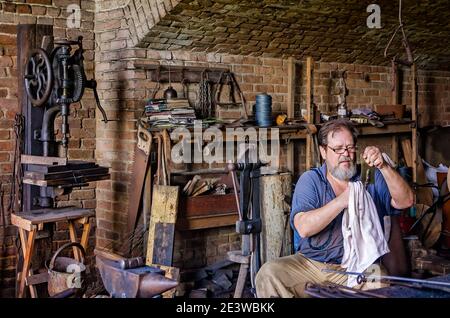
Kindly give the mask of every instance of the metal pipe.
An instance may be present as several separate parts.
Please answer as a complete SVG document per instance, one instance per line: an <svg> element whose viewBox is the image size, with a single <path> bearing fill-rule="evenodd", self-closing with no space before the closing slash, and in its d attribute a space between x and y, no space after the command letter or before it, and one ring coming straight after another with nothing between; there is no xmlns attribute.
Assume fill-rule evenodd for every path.
<svg viewBox="0 0 450 318"><path fill-rule="evenodd" d="M50 147L52 142L55 142L54 133L54 122L57 115L61 110L61 106L57 105L46 110L43 117L41 133L40 139L43 143L43 156L55 156L56 154L52 148Z"/></svg>

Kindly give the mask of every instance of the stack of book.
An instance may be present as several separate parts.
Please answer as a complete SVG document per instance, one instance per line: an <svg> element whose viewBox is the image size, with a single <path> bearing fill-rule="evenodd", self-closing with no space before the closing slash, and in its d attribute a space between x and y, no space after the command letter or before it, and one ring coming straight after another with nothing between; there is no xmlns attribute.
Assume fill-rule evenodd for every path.
<svg viewBox="0 0 450 318"><path fill-rule="evenodd" d="M150 99L145 107L145 113L148 118L148 122L154 127L164 127L187 126L191 126L196 118L194 109L189 105L189 101L186 99L172 99L168 100L164 99Z"/></svg>

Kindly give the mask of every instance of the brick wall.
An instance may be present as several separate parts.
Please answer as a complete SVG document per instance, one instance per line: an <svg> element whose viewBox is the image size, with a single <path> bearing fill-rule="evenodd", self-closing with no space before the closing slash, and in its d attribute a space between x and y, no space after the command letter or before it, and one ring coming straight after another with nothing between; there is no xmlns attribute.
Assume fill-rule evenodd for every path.
<svg viewBox="0 0 450 318"><path fill-rule="evenodd" d="M88 79L93 77L94 42L93 23L95 5L95 1L38 0L0 2L0 178L1 188L5 194L3 198L3 207L8 207L9 203L8 199L11 186L11 178L13 166L13 152L15 141L13 127L15 114L20 111L18 103L18 83L20 76L17 72L16 24L50 24L54 26L54 36L59 37L69 37L75 39L79 34L84 37L83 45L86 50L85 59L85 66ZM88 91L80 104L71 105L72 115L70 122L70 129L71 137L68 154L69 159L93 160L95 145L95 104L92 93ZM14 295L16 257L17 249L15 243L17 235L16 228L10 225L10 211L6 211L6 223L0 226L0 297L10 297ZM59 198L58 206L74 205L87 208L95 208L95 184L81 190L73 192L69 195ZM80 29L67 29L67 18L69 14L65 11L69 4L78 4L81 9L81 24ZM67 223L58 223L55 230L53 251L68 240ZM94 246L94 230L90 242L90 255Z"/></svg>

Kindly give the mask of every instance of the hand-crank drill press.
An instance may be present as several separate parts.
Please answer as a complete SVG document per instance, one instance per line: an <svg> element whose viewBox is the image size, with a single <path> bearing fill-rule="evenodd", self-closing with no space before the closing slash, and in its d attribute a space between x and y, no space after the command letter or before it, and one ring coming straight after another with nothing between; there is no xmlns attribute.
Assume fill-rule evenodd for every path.
<svg viewBox="0 0 450 318"><path fill-rule="evenodd" d="M95 214L94 209L83 209L74 207L56 208L55 197L71 193L72 189L87 186L88 182L109 179L109 168L99 166L93 162L79 161L69 161L66 156L70 136L69 121L71 105L80 101L86 88L93 89L97 105L103 116L103 122L108 122L105 112L99 102L95 80L87 80L84 68L82 36L75 41L65 40L53 41L53 36L47 35L42 38L43 48L32 49L22 68L23 80L21 87L26 103L22 103L22 112L24 116L24 154L21 154L21 162L24 171L22 181L24 185L21 206L23 212L11 214L11 223L18 227L23 255L23 263L18 280L17 297L25 297L26 284L32 297L37 297L36 290L33 284L45 282L41 275L34 275L31 265L37 232L58 221L68 221L71 242L76 242L77 238L75 224L80 223L84 226L80 243L85 250L88 243L90 227L90 220ZM60 140L56 140L55 126L58 114L61 118ZM83 256L74 248L74 256L77 261L83 261ZM18 40L28 39L19 27ZM59 156L58 145L62 146L63 155ZM73 46L78 48L72 53Z"/></svg>
<svg viewBox="0 0 450 318"><path fill-rule="evenodd" d="M31 125L36 122L40 122L41 126L31 132L34 140L32 142L40 144L42 156L23 156L22 164L27 164L24 175L23 183L41 187L38 196L31 195L29 207L24 207L25 211L34 207L49 208L53 207L55 196L71 193L72 188L86 186L87 182L101 180L109 178L108 169L99 166L94 163L67 161L67 151L69 136L69 119L71 105L80 101L86 88L93 89L97 105L103 116L103 122L108 123L105 111L101 107L96 89L96 81L86 79L83 63L84 59L83 55L82 36L75 41L65 40L54 41L55 46L49 55L42 47L32 50L25 67L24 82L26 92L30 102L30 107L43 107L42 118L30 118L26 120L27 125ZM61 141L56 141L54 127L58 113L61 117ZM64 154L63 158L58 158L58 143L61 144ZM72 46L79 46L72 55ZM56 161L59 165L53 165Z"/></svg>

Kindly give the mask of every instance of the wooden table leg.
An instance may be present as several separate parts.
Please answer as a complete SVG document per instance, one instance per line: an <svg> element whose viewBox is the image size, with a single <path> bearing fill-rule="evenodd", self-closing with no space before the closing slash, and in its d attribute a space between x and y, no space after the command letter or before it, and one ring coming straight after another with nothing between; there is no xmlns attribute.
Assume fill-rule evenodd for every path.
<svg viewBox="0 0 450 318"><path fill-rule="evenodd" d="M69 232L71 242L77 242L77 238L76 231L74 223L72 220L68 222ZM83 261L82 260L82 256L81 258L80 252L78 248L74 246L73 249L74 258L79 262Z"/></svg>
<svg viewBox="0 0 450 318"><path fill-rule="evenodd" d="M27 242L26 232L24 229L20 228L19 229L19 234L21 242L22 249L24 257L25 257L26 249L26 240ZM29 285L30 292L31 298L37 298L37 294L36 287L32 285ZM28 275L28 276L32 276L34 274L32 269L30 269ZM21 273L20 272L19 281L20 282Z"/></svg>
<svg viewBox="0 0 450 318"><path fill-rule="evenodd" d="M18 299L19 298L23 298L25 293L25 290L26 278L28 274L30 269L32 253L34 249L35 238L36 236L37 230L38 229L34 228L29 232L28 238L26 240L27 241L25 245L23 245L24 256L24 260L19 287ZM25 242L25 232L21 232L20 237L21 235L21 242Z"/></svg>
<svg viewBox="0 0 450 318"><path fill-rule="evenodd" d="M80 243L82 243L81 244L85 250L86 251L88 243L89 236L91 225L89 219L87 219L86 223L83 224L83 230ZM82 261L84 261L83 259Z"/></svg>

